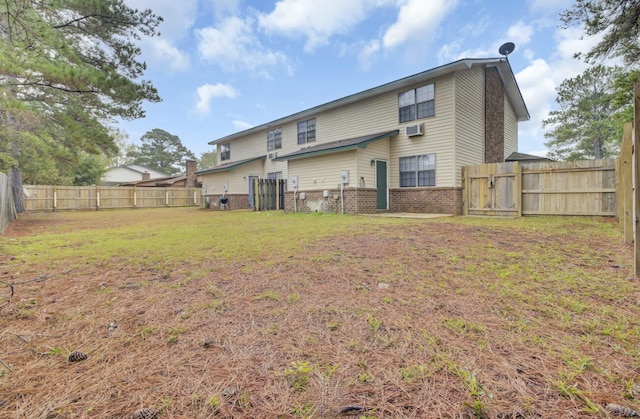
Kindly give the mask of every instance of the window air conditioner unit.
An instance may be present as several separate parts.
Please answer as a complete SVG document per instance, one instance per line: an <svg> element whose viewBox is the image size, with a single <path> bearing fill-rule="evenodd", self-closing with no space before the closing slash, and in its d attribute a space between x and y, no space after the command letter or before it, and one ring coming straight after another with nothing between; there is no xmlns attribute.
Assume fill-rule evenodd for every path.
<svg viewBox="0 0 640 419"><path fill-rule="evenodd" d="M416 125L408 126L405 127L407 137L419 136L423 135L423 133L422 124L417 124Z"/></svg>
<svg viewBox="0 0 640 419"><path fill-rule="evenodd" d="M273 152L275 153L270 153L268 154L268 158L269 160L273 160L273 159L277 158L277 152Z"/></svg>

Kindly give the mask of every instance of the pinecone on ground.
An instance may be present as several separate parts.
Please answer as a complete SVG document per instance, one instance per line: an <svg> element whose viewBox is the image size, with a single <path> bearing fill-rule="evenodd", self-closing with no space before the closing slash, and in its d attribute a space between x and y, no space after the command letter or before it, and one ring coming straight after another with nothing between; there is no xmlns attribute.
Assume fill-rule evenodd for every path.
<svg viewBox="0 0 640 419"><path fill-rule="evenodd" d="M77 351L72 351L68 358L68 361L73 363L74 362L79 362L87 359L88 355L80 351L75 350Z"/></svg>
<svg viewBox="0 0 640 419"><path fill-rule="evenodd" d="M143 408L134 412L132 416L132 419L157 419L158 415L158 413L155 409L151 408Z"/></svg>

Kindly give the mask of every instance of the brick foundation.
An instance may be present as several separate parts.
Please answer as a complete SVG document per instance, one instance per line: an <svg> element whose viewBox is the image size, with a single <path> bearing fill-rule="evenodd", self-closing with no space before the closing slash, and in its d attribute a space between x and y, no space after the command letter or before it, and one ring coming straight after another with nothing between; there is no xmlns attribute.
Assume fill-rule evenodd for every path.
<svg viewBox="0 0 640 419"><path fill-rule="evenodd" d="M226 194L225 197L228 198L228 210L241 209L249 209L248 195L239 194L235 195L231 194ZM219 201L220 195L206 195L206 198L208 198L210 203L210 210L219 210L220 206Z"/></svg>
<svg viewBox="0 0 640 419"><path fill-rule="evenodd" d="M300 199L300 192L296 193L297 201L294 206L293 191L288 191L285 195L285 211L290 212L294 211L310 213L314 212L335 213L342 213L342 202L340 198L340 189L329 190L329 197L323 197L323 191L303 191L305 195L305 200ZM376 208L376 189L355 189L345 188L343 193L344 209L344 214L372 213L377 212Z"/></svg>
<svg viewBox="0 0 640 419"><path fill-rule="evenodd" d="M402 188L400 189L390 189L390 212L397 212L434 213L451 214L462 214L462 188Z"/></svg>
<svg viewBox="0 0 640 419"><path fill-rule="evenodd" d="M390 189L389 200L389 212L435 213L462 214L462 193L461 188L416 188L406 189ZM300 192L297 193L297 202L294 206L294 194L291 190L285 193L285 212L293 212L293 211L310 213L314 212L335 213L342 213L342 206L339 190L329 190L329 197L323 197L323 191L304 191L305 199L300 199ZM344 214L361 214L385 212L387 211L376 209L376 202L377 190L372 188L365 189L345 188L344 193Z"/></svg>

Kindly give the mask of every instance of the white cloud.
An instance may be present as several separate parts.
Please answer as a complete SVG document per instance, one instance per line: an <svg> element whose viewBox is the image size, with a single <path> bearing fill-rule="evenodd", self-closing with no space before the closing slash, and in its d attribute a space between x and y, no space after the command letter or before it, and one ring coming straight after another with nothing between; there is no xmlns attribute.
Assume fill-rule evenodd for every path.
<svg viewBox="0 0 640 419"><path fill-rule="evenodd" d="M253 20L249 18L245 20L235 17L224 18L216 27L206 27L195 31L198 42L198 51L205 62L215 64L230 71L241 69L269 78L271 69L278 65L283 65L291 72L288 58L282 53L272 51L262 46L258 38L253 33Z"/></svg>
<svg viewBox="0 0 640 419"><path fill-rule="evenodd" d="M198 112L206 114L210 112L210 104L213 99L219 97L235 98L238 94L232 86L219 83L214 85L208 84L203 85L197 88L197 94L199 99L196 108Z"/></svg>
<svg viewBox="0 0 640 419"><path fill-rule="evenodd" d="M513 25L507 30L507 35L509 40L514 42L517 45L525 45L529 43L534 32L533 27L520 21Z"/></svg>
<svg viewBox="0 0 640 419"><path fill-rule="evenodd" d="M409 40L424 39L438 28L441 22L446 15L457 6L458 0L433 0L429 2L429 6L425 7L424 0L406 0L402 2L398 15L397 21L388 28L383 37L383 44L385 48L393 48Z"/></svg>
<svg viewBox="0 0 640 419"><path fill-rule="evenodd" d="M320 46L327 44L332 35L347 33L367 17L369 11L376 7L386 4L389 1L363 0L282 0L277 2L274 10L268 14L260 14L259 19L260 28L268 34L279 34L291 37L301 37L306 38L305 51L309 52Z"/></svg>
<svg viewBox="0 0 640 419"><path fill-rule="evenodd" d="M215 15L220 18L226 15L230 14L234 14L239 8L241 1L239 0L209 0L209 2L213 8Z"/></svg>
<svg viewBox="0 0 640 419"><path fill-rule="evenodd" d="M251 124L247 122L239 120L233 120L232 123L235 128L239 131L240 131L252 128L254 125Z"/></svg>
<svg viewBox="0 0 640 419"><path fill-rule="evenodd" d="M459 0L433 0L429 3L429 7L425 7L424 0L396 0L395 5L398 9L398 14L395 22L390 25L379 39L373 39L363 45L358 56L362 68L368 69L372 61L377 54L398 48L402 45L413 45L418 44L423 49L426 41L434 39L445 17L458 6ZM482 29L484 22L478 22L476 26L466 28L466 32L475 32ZM382 0L376 4L379 6L388 5L389 1ZM441 50L441 55L449 55L445 50Z"/></svg>
<svg viewBox="0 0 640 419"><path fill-rule="evenodd" d="M168 63L168 67L173 71L184 71L188 69L190 64L188 55L177 48L174 44L188 35L197 15L198 0L185 0L178 2L171 0L124 0L128 7L141 10L151 9L154 14L164 19L158 27L160 35L152 38L143 37L140 42L145 58L154 63Z"/></svg>
<svg viewBox="0 0 640 419"><path fill-rule="evenodd" d="M150 41L151 50L150 54L155 61L168 62L172 71L184 71L188 69L190 64L189 57L183 53L164 39L154 39Z"/></svg>
<svg viewBox="0 0 640 419"><path fill-rule="evenodd" d="M531 113L531 120L520 125L520 150L539 150L543 148L543 143L547 141L543 136L548 129L542 128L542 122L555 107L556 89L564 80L575 77L585 71L588 65L581 61L574 58L575 53L589 51L599 38L583 36L583 32L576 29L559 30L555 34L555 49L546 60L542 59L533 59L535 53L528 48L525 52L525 58L532 58L529 66L515 75L526 103Z"/></svg>
<svg viewBox="0 0 640 419"><path fill-rule="evenodd" d="M358 56L361 68L366 70L370 69L372 57L380 50L380 41L376 39L370 41L363 47Z"/></svg>

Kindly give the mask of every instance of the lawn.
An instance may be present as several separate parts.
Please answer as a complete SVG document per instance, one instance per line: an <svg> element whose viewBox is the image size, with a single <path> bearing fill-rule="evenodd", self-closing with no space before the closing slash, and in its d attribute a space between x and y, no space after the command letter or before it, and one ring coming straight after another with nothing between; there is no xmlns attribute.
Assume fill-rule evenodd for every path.
<svg viewBox="0 0 640 419"><path fill-rule="evenodd" d="M539 418L607 417L640 409L639 282L633 278L633 247L622 242L614 219L541 217L502 220L458 217L428 220L269 212L216 212L187 208L24 215L0 239L0 418L124 418L145 407L160 418L296 418ZM86 355L86 359L70 362L74 350Z"/></svg>

